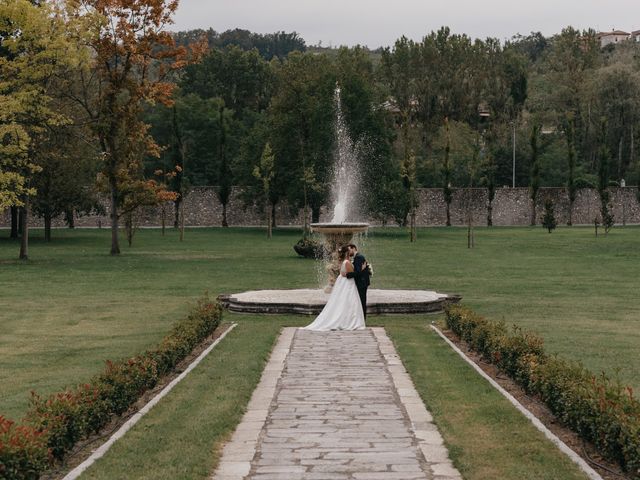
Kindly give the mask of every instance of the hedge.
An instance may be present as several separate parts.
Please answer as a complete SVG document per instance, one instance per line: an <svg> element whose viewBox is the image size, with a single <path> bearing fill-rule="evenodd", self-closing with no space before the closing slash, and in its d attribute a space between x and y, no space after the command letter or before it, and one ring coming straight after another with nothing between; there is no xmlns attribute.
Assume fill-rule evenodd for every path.
<svg viewBox="0 0 640 480"><path fill-rule="evenodd" d="M557 418L587 441L592 442L605 457L619 464L623 470L634 478L640 479L640 402L634 397L632 389L604 375L595 375L579 363L545 353L541 337L516 327L507 328L503 322L490 321L478 315L469 309L459 305L450 305L445 309L446 326L469 345L471 349L479 353L486 360L493 363L517 382L530 394L535 395L547 405Z"/></svg>
<svg viewBox="0 0 640 480"><path fill-rule="evenodd" d="M176 323L169 334L155 348L135 357L115 362L108 361L104 371L88 382L44 398L32 393L31 406L20 426L0 416L0 480L38 479L41 473L56 461L62 460L78 441L100 431L114 416L122 414L146 391L154 387L160 378L168 373L198 345L216 329L221 320L222 309L218 302L212 303L206 297L201 299L187 317Z"/></svg>

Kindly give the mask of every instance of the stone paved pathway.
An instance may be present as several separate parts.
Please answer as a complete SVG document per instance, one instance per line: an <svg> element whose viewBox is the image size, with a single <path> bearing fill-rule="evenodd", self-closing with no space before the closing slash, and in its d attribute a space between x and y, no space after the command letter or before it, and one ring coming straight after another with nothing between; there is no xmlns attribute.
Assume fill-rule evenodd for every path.
<svg viewBox="0 0 640 480"><path fill-rule="evenodd" d="M452 467L440 436L383 328L347 332L313 332L285 328L249 405L249 409L230 442L226 446L214 480L274 480L278 479L367 480L461 479L459 473Z"/></svg>

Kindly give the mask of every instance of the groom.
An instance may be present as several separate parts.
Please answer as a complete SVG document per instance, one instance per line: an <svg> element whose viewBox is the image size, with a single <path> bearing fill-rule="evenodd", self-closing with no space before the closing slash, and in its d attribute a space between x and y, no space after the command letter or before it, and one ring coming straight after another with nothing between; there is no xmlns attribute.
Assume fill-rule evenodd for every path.
<svg viewBox="0 0 640 480"><path fill-rule="evenodd" d="M367 290L370 284L370 272L365 257L359 253L356 244L348 244L349 250L349 255L353 257L353 263L354 271L347 273L347 278L354 278L362 306L365 319L367 314L366 307L366 302Z"/></svg>

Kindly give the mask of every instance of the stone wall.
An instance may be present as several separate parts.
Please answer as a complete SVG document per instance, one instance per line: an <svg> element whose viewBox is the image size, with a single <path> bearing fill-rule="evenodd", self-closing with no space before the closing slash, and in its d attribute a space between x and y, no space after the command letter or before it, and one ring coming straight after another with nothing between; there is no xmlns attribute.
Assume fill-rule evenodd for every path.
<svg viewBox="0 0 640 480"><path fill-rule="evenodd" d="M496 189L492 212L493 225L500 226L530 225L531 207L528 188L502 188ZM212 187L196 187L185 199L185 226L220 226L222 221L222 207ZM478 225L487 225L488 195L487 189L455 189L450 211L452 225L465 225L467 217L468 205L471 206L473 224ZM420 189L417 222L419 226L440 226L446 224L446 207L442 189ZM617 224L640 224L640 205L637 200L637 187L610 188L614 216ZM234 189L227 211L227 219L230 226L256 226L265 224L265 216L256 205L246 207L240 196L240 189ZM592 224L594 219L599 216L599 197L597 191L590 189L578 190L573 212L573 224ZM569 216L567 191L562 188L540 188L536 209L536 223L540 223L545 198L549 197L554 201L556 217L560 225L567 223ZM302 213L283 204L277 207L276 220L279 226L296 226L302 224ZM136 217L137 225L145 227L159 226L161 222L161 207L143 208ZM102 216L83 216L75 218L75 225L79 227L109 227L109 209L107 204L106 214ZM172 203L165 205L166 226L172 226L175 213ZM11 224L8 210L0 213L0 227L7 227ZM31 226L42 227L43 221L38 218L32 218ZM326 208L322 208L321 221L327 221L329 216ZM65 226L62 217L53 221L53 226Z"/></svg>

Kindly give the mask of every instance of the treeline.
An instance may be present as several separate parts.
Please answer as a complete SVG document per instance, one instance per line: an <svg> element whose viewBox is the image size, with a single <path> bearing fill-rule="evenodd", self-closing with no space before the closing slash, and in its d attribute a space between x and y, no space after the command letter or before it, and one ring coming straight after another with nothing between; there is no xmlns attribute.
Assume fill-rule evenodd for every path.
<svg viewBox="0 0 640 480"><path fill-rule="evenodd" d="M286 32L282 31L268 34L261 34L242 29L234 29L219 33L211 28L207 30L199 29L177 32L173 35L177 45L186 46L205 38L210 49L222 49L229 46L236 46L246 51L256 49L264 59L269 60L275 57L283 59L292 51L306 51L306 42L295 32Z"/></svg>
<svg viewBox="0 0 640 480"><path fill-rule="evenodd" d="M260 180L252 174L266 143L272 146L275 162L268 202L270 209L283 199L296 207L308 206L316 221L320 206L330 203L328 179L335 146L333 93L336 82L341 86L346 123L360 150L367 213L406 224L416 206L415 187L444 187L446 199L452 199L452 187L487 186L492 200L495 187L516 185L531 187L532 206L540 186L567 186L573 201L577 188L594 187L604 192L609 184L637 182L639 171L635 146L640 127L640 43L628 42L602 49L595 32L568 28L548 39L537 32L502 43L495 39L476 40L441 29L416 42L401 37L393 47L374 52L361 47L296 51L268 62L256 49L244 49L237 45L212 48L200 63L188 66L178 79L179 89L174 114L160 107L149 113L148 122L168 146L162 157L162 168L188 164L184 174L192 185L217 185L222 205L227 204L230 184L245 186L248 201L261 196ZM190 145L183 160L174 152L187 138ZM170 124L181 130L168 135ZM158 164L149 162L149 172ZM532 223L538 214L532 210Z"/></svg>
<svg viewBox="0 0 640 480"><path fill-rule="evenodd" d="M401 37L392 47L373 52L361 47L331 49L307 48L303 39L294 33L255 34L246 30L167 32L164 27L176 9L175 3L146 0L72 2L9 0L0 5L0 208L12 210L12 236L22 238L21 257L27 258L28 210L44 217L49 239L51 218L63 214L70 223L75 215L101 208L106 197L112 221L112 254L119 253L118 229L123 222L131 242L139 207L174 202L173 225L179 225L184 196L193 185L215 185L222 205L228 204L232 184L244 187L245 202L264 205L265 216L283 201L308 212L308 220L318 220L321 206L330 203L330 171L336 146L334 91L340 84L344 117L360 159L364 214L404 224L415 217L417 187L442 187L449 202L454 188L485 185L491 194L500 185L530 186L533 206L539 186L567 186L571 201L580 187L597 186L606 207L608 185L613 182L636 182L639 174L636 146L640 125L640 43L626 42L601 49L595 32L567 28L549 39L537 33L503 42L493 39L477 40L442 29L428 34L418 43Z"/></svg>

